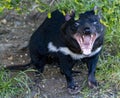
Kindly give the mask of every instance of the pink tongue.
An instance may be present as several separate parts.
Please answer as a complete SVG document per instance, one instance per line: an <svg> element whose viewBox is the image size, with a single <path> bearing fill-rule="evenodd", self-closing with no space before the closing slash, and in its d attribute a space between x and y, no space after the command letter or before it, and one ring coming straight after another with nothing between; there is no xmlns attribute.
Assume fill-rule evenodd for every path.
<svg viewBox="0 0 120 98"><path fill-rule="evenodd" d="M83 46L82 44L83 47L82 48L83 54L88 55L91 53L91 47L90 43L91 37L89 36L84 36L83 39Z"/></svg>
<svg viewBox="0 0 120 98"><path fill-rule="evenodd" d="M87 46L90 42L91 37L89 36L84 36L83 41L83 42L86 46L87 43Z"/></svg>

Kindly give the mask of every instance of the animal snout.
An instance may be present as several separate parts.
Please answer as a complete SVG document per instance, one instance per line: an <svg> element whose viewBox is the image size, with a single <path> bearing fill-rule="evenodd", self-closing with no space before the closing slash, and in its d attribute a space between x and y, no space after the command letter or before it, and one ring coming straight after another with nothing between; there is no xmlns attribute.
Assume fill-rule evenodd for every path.
<svg viewBox="0 0 120 98"><path fill-rule="evenodd" d="M85 27L83 32L85 33L83 34L90 34L91 32L90 27Z"/></svg>

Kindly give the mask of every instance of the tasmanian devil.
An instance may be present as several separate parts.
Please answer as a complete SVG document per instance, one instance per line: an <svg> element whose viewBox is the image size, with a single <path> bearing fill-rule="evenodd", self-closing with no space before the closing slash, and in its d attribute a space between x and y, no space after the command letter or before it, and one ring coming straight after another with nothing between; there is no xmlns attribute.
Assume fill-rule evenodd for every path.
<svg viewBox="0 0 120 98"><path fill-rule="evenodd" d="M52 18L46 18L45 20L33 34L30 39L29 44L29 49L31 60L32 61L28 64L21 66L22 67L28 66L32 64L33 65L41 72L43 72L45 64L47 63L48 57L52 56L56 58L57 58L58 63L61 70L64 74L66 78L67 84L68 89L69 93L74 94L78 92L79 90L77 85L75 85L72 75L72 69L75 62L79 60L83 61L87 65L88 69L88 82L89 86L93 88L97 86L97 82L95 78L95 75L96 65L98 61L98 57L100 52L102 48L104 36L104 27L100 22L100 16L96 15L94 10L88 11L79 15L79 19L75 20L75 14L73 11L72 13L65 16L60 12L56 9L55 11L51 13ZM9 69L14 69L14 66L10 66Z"/></svg>

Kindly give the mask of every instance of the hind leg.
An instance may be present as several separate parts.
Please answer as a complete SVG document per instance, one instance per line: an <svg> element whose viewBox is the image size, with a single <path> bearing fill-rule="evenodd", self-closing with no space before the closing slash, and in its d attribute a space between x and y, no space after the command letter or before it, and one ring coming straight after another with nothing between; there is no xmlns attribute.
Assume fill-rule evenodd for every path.
<svg viewBox="0 0 120 98"><path fill-rule="evenodd" d="M32 56L31 59L32 62L35 67L38 71L38 72L43 73L45 64L46 64L46 57L45 56L35 57L37 56Z"/></svg>
<svg viewBox="0 0 120 98"><path fill-rule="evenodd" d="M45 64L45 61L43 60L39 60L41 61L37 62L34 64L36 68L38 71L38 72L43 73Z"/></svg>

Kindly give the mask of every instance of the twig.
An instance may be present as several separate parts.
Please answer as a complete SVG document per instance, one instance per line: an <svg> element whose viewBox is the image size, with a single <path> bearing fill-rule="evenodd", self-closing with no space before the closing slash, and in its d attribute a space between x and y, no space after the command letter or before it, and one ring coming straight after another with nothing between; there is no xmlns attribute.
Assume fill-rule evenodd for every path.
<svg viewBox="0 0 120 98"><path fill-rule="evenodd" d="M52 0L49 5L52 6L52 5L55 1L56 0Z"/></svg>

